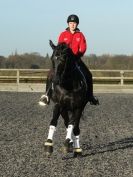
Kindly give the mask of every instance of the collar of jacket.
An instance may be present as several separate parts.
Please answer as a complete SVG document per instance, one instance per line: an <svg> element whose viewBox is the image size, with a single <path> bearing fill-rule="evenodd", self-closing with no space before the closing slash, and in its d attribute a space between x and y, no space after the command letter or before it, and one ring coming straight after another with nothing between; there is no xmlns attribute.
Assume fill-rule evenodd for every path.
<svg viewBox="0 0 133 177"><path fill-rule="evenodd" d="M75 32L79 32L80 31L78 27L77 29L76 27ZM69 27L67 27L66 30L69 31L70 31Z"/></svg>

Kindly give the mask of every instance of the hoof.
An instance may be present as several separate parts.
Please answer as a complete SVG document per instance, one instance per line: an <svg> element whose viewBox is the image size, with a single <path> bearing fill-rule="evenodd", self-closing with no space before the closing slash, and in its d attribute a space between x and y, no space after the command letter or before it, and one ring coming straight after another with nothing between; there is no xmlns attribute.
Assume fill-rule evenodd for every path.
<svg viewBox="0 0 133 177"><path fill-rule="evenodd" d="M45 146L45 153L47 157L51 156L51 155L53 152L53 145L52 140L47 140L45 143L44 148Z"/></svg>
<svg viewBox="0 0 133 177"><path fill-rule="evenodd" d="M69 145L68 152L71 153L73 152L73 142L70 142Z"/></svg>
<svg viewBox="0 0 133 177"><path fill-rule="evenodd" d="M80 148L75 148L74 151L74 157L81 157L82 155L82 149Z"/></svg>

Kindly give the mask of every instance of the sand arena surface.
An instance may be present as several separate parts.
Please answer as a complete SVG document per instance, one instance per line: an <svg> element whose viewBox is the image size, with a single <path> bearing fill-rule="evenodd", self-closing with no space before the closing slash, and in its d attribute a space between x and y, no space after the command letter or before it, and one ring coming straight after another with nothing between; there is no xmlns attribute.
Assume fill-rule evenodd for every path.
<svg viewBox="0 0 133 177"><path fill-rule="evenodd" d="M82 158L73 158L72 153L65 156L61 153L60 148L62 147L66 134L62 118L59 119L57 130L54 139L54 152L50 159L45 157L44 148L44 143L47 137L48 129L52 114L53 105L52 103L45 108L38 105L38 101L42 93L34 93L0 92L0 177L55 177L53 176L62 177L128 177L133 177L133 94L96 94L100 101L100 106L94 106L87 104L80 124L81 131L80 142L83 149L83 154Z"/></svg>

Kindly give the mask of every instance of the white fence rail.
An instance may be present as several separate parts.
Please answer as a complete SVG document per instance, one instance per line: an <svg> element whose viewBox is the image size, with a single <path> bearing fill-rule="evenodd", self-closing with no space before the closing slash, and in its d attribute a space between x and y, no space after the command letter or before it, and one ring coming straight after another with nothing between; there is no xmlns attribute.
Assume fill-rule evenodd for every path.
<svg viewBox="0 0 133 177"><path fill-rule="evenodd" d="M91 71L93 74L93 80L97 82L95 83L101 83L101 80L103 84L111 84L113 83L123 86L127 84L133 84L133 70L91 70Z"/></svg>
<svg viewBox="0 0 133 177"><path fill-rule="evenodd" d="M28 82L35 83L43 83L46 81L47 75L49 70L47 69L0 69L0 83L15 83L18 85L21 83L30 83ZM93 77L94 84L110 84L114 83L122 86L126 85L128 83L133 84L133 70L91 70Z"/></svg>

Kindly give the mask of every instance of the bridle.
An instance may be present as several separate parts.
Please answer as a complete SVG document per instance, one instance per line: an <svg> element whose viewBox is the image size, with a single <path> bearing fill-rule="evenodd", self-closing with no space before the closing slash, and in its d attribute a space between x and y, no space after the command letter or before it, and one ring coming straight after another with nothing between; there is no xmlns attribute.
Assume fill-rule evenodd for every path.
<svg viewBox="0 0 133 177"><path fill-rule="evenodd" d="M71 71L71 75L73 75L76 69L82 77L82 80L84 83L87 90L87 86L86 81L83 74L80 69L80 68L77 63L78 62L75 62L73 57L74 57L70 49L70 54L69 52L69 48L67 46L63 49L64 48L60 48L63 46L56 46L56 48L55 48L51 57L53 65L53 69L55 70L55 73L59 73L57 72L61 70L59 69L60 65L62 67L61 72L61 73L59 72L61 75L60 79L61 77L61 81L66 74L70 74Z"/></svg>

